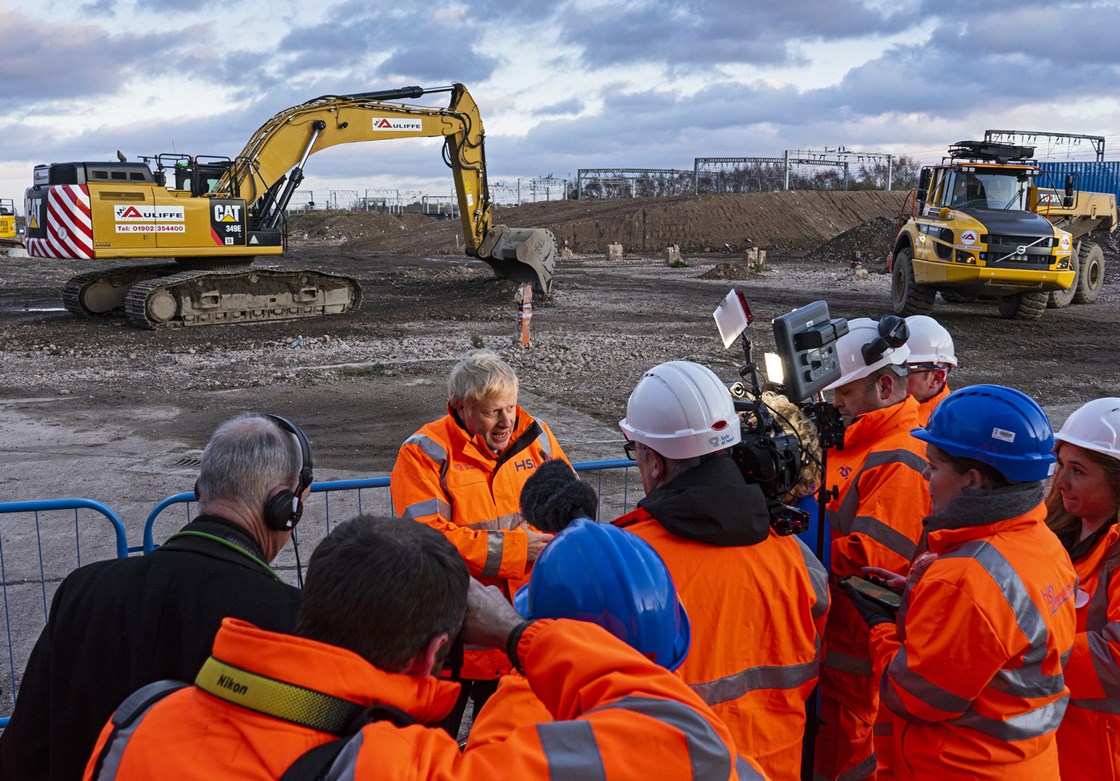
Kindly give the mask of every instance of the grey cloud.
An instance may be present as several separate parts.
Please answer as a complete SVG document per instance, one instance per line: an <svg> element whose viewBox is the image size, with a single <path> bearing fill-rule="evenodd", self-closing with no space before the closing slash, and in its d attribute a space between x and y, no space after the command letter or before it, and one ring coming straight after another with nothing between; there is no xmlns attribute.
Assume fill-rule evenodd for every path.
<svg viewBox="0 0 1120 781"><path fill-rule="evenodd" d="M589 9L572 5L554 17L561 26L564 41L582 46L584 60L593 67L634 62L664 62L695 66L723 63L741 63L774 66L796 65L805 61L800 46L818 39L837 40L894 32L918 20L898 13L882 13L856 0L794 0L775 4L749 3L733 0L695 0L683 3L672 0Z"/></svg>
<svg viewBox="0 0 1120 781"><path fill-rule="evenodd" d="M41 21L14 11L5 11L4 25L0 29L0 51L5 52L0 62L0 82L6 86L0 94L0 112L33 110L38 103L75 98L86 99L114 93L127 81L142 75L152 75L172 67L171 62L179 50L178 33L172 31L146 34L121 33L113 34L94 24ZM153 58L153 51L161 52L160 57Z"/></svg>
<svg viewBox="0 0 1120 781"><path fill-rule="evenodd" d="M581 100L573 98L571 99L562 101L544 106L538 109L537 114L542 115L573 114L578 114L583 108L583 104Z"/></svg>

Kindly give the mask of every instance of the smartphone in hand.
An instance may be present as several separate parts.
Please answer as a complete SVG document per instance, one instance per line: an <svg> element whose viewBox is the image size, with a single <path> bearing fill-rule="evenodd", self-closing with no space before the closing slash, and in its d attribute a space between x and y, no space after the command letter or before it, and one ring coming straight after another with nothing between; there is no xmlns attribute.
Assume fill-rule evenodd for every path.
<svg viewBox="0 0 1120 781"><path fill-rule="evenodd" d="M871 582L864 578L857 576L849 576L840 581L849 584L863 596L879 604L894 610L899 610L901 594Z"/></svg>

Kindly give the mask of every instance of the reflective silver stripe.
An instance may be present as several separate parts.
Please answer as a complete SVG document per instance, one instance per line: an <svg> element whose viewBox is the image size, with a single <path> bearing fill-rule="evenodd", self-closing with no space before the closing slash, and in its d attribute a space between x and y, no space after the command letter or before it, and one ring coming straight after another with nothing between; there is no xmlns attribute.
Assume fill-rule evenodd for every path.
<svg viewBox="0 0 1120 781"><path fill-rule="evenodd" d="M482 530L510 530L518 527L523 521L519 513L514 513L493 519L466 524L463 525L468 528Z"/></svg>
<svg viewBox="0 0 1120 781"><path fill-rule="evenodd" d="M707 704L712 705L736 700L750 692L762 689L791 689L808 682L817 677L819 670L819 662L815 659L809 662L785 666L760 666L746 669L711 682L689 684L690 688L700 696Z"/></svg>
<svg viewBox="0 0 1120 781"><path fill-rule="evenodd" d="M825 519L829 527L839 533L843 533L841 530L841 516L838 511L826 508L825 511ZM826 538L826 545L828 541Z"/></svg>
<svg viewBox="0 0 1120 781"><path fill-rule="evenodd" d="M536 441L543 452L544 459L547 460L552 458L551 442L548 435L547 431L545 431L545 426L541 421L537 421L542 429Z"/></svg>
<svg viewBox="0 0 1120 781"><path fill-rule="evenodd" d="M850 656L834 650L826 650L822 666L851 674L871 676L873 672L871 660Z"/></svg>
<svg viewBox="0 0 1120 781"><path fill-rule="evenodd" d="M765 777L757 771L741 756L736 755L736 771L740 781L766 781Z"/></svg>
<svg viewBox="0 0 1120 781"><path fill-rule="evenodd" d="M1069 704L1088 710L1101 713L1120 715L1120 699L1110 698L1104 699L1071 699Z"/></svg>
<svg viewBox="0 0 1120 781"><path fill-rule="evenodd" d="M827 515L831 527L843 535L855 531L851 526L859 506L859 481L863 474L872 469L889 464L897 463L910 468L922 476L928 466L927 461L909 450L901 449L897 450L870 452L859 471L851 481L839 508L834 512ZM911 547L915 544L910 542Z"/></svg>
<svg viewBox="0 0 1120 781"><path fill-rule="evenodd" d="M321 777L323 781L355 781L356 763L363 744L363 733L360 729L356 734L347 741L331 765L326 774Z"/></svg>
<svg viewBox="0 0 1120 781"><path fill-rule="evenodd" d="M829 607L830 600L828 588L828 572L805 543L799 537L793 536L800 548L815 595L815 603L810 614L815 618L819 618L825 614Z"/></svg>
<svg viewBox="0 0 1120 781"><path fill-rule="evenodd" d="M400 517L414 520L418 520L428 516L437 516L450 523L452 512L451 507L445 502L437 498L433 498L420 502L414 503L406 507Z"/></svg>
<svg viewBox="0 0 1120 781"><path fill-rule="evenodd" d="M502 529L501 520L493 519L489 520L465 524L460 525L474 530L487 531L497 531Z"/></svg>
<svg viewBox="0 0 1120 781"><path fill-rule="evenodd" d="M115 725L120 725L122 721L128 722L114 731L111 742L102 748L100 765L97 769L97 774L92 777L98 781L112 781L116 778L128 744L143 720L153 707L175 690L168 688L156 699L152 699L142 711L136 713L135 708L142 704L143 700L151 698L158 687L165 685L168 681L160 681L144 687L131 695L121 705L111 719ZM181 684L176 688L182 688Z"/></svg>
<svg viewBox="0 0 1120 781"><path fill-rule="evenodd" d="M497 577L500 571L503 556L505 536L504 532L498 531L487 532L487 556L482 570L481 575L485 577Z"/></svg>
<svg viewBox="0 0 1120 781"><path fill-rule="evenodd" d="M1120 624L1108 621L1108 590L1115 570L1110 568L1101 573L1097 586L1089 604L1086 616L1086 628L1091 658L1097 676L1106 695L1111 698L1120 698L1120 669L1113 654L1113 646L1120 645ZM1112 707L1120 708L1120 703L1116 703ZM1097 711L1101 708L1090 708ZM1110 710L1104 712L1117 712Z"/></svg>
<svg viewBox="0 0 1120 781"><path fill-rule="evenodd" d="M987 542L978 541L967 544L948 554L944 558L972 558L981 565L1000 589L1008 605L1015 615L1018 626L1031 645L1023 655L1023 664L1016 669L1001 669L989 684L995 690L1024 699L1056 696L1065 691L1064 679L1060 673L1052 676L1043 674L1042 667L1048 652L1047 646L1048 632L1044 619L1030 596L1027 588L1011 565L996 548Z"/></svg>
<svg viewBox="0 0 1120 781"><path fill-rule="evenodd" d="M849 523L847 533L861 533L865 534L895 553L908 561L912 560L916 552L916 543L904 534L882 521L870 516L858 516Z"/></svg>
<svg viewBox="0 0 1120 781"><path fill-rule="evenodd" d="M595 738L592 725L588 721L572 720L537 725L537 732L549 769L549 778L553 781L606 781L606 774L599 748Z"/></svg>
<svg viewBox="0 0 1120 781"><path fill-rule="evenodd" d="M841 774L837 777L837 781L862 781L871 777L875 774L877 767L877 761L876 756L873 752L869 757L856 766Z"/></svg>
<svg viewBox="0 0 1120 781"><path fill-rule="evenodd" d="M1016 618L1017 625L1030 644L1018 669L998 671L986 686L1011 696L1026 699L1054 696L1065 690L1062 675L1052 676L1042 674L1042 665L1047 655L1048 630L1042 616L1018 574L996 547L985 541L975 541L942 555L941 559L960 558L971 559L981 566L1000 591ZM888 672L895 683L929 706L947 713L960 715L946 720L950 724L975 730L1004 741L1025 740L1043 735L1056 730L1065 712L1069 694L1005 720L991 718L976 712L971 703L931 683L909 669L904 646L892 661ZM883 685L883 702L895 713L913 724L930 723L909 713L892 687Z"/></svg>
<svg viewBox="0 0 1120 781"><path fill-rule="evenodd" d="M972 711L951 721L954 725L967 727L1004 741L1019 741L1042 736L1057 729L1065 713L1069 698L1066 694L1056 701L1006 720L991 719Z"/></svg>
<svg viewBox="0 0 1120 781"><path fill-rule="evenodd" d="M636 712L671 726L680 731L685 737L693 779L729 779L733 763L733 755L710 723L694 709L678 701L639 697L625 697L613 703L593 709L587 713L611 709L622 709Z"/></svg>
<svg viewBox="0 0 1120 781"><path fill-rule="evenodd" d="M970 707L971 701L953 694L935 685L923 677L910 670L905 645L897 653L885 674L889 676L897 686L930 707L955 716L962 714ZM889 685L880 686L883 703L892 711L909 722L924 725L930 722L910 712L894 688Z"/></svg>
<svg viewBox="0 0 1120 781"><path fill-rule="evenodd" d="M404 445L416 445L430 458L434 461L441 464L447 462L447 451L442 445L429 437L419 433L411 436L405 440Z"/></svg>

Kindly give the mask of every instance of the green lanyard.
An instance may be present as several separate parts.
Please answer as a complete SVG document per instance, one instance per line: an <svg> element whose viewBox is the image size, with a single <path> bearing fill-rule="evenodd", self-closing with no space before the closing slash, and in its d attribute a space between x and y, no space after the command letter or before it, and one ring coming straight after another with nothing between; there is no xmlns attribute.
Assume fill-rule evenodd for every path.
<svg viewBox="0 0 1120 781"><path fill-rule="evenodd" d="M168 538L168 542L180 538L189 536L207 539L218 543L246 557L261 567L279 582L283 582L282 578L274 571L270 565L251 552L226 539L209 533L192 530L184 530L175 534Z"/></svg>

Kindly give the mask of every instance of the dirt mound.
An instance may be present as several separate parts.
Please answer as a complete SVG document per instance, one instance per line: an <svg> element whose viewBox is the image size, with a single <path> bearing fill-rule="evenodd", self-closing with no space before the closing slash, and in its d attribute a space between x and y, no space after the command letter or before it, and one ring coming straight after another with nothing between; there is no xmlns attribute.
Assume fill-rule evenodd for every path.
<svg viewBox="0 0 1120 781"><path fill-rule="evenodd" d="M845 231L821 245L808 254L807 258L824 262L842 262L847 263L858 260L865 264L884 265L886 256L891 249L897 233L897 219L877 218Z"/></svg>
<svg viewBox="0 0 1120 781"><path fill-rule="evenodd" d="M747 279L752 277L752 273L747 262L743 261L733 261L731 262L721 263L717 264L710 269L702 273L698 278L709 280L713 279L734 280L740 280Z"/></svg>
<svg viewBox="0 0 1120 781"><path fill-rule="evenodd" d="M727 252L738 254L754 246L779 254L802 254L813 250L838 235L871 220L895 220L905 194L879 191L800 191L791 192L543 202L495 210L494 223L520 227L538 227L552 229L559 245L580 254L605 253L607 244L620 243L627 254L658 254L671 245L678 245L684 254ZM371 212L346 212L314 229L323 231L324 239L343 242L347 250L426 256L463 254L463 233L459 220L437 220L420 215L382 215ZM316 239L314 230L293 220L292 241Z"/></svg>
<svg viewBox="0 0 1120 781"><path fill-rule="evenodd" d="M290 239L297 241L334 244L361 243L382 241L388 238L398 238L403 234L424 231L434 219L422 214L410 213L396 215L372 211L311 211L291 214L288 218Z"/></svg>

